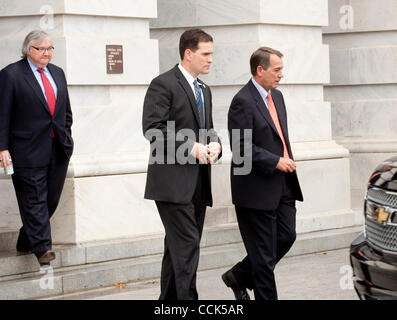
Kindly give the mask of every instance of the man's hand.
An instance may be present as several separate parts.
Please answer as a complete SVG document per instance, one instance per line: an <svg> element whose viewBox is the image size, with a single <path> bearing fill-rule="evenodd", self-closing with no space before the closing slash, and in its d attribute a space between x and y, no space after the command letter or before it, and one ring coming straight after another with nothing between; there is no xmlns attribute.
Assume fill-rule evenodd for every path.
<svg viewBox="0 0 397 320"><path fill-rule="evenodd" d="M281 157L277 165L277 169L284 172L288 172L292 173L296 168L296 163L292 160L288 158L285 158Z"/></svg>
<svg viewBox="0 0 397 320"><path fill-rule="evenodd" d="M0 155L1 167L4 168L9 167L11 164L10 159L11 157L8 150L2 150L1 152L0 150Z"/></svg>
<svg viewBox="0 0 397 320"><path fill-rule="evenodd" d="M209 162L212 163L216 160L221 151L221 145L217 142L210 142L207 146L208 155L209 159Z"/></svg>
<svg viewBox="0 0 397 320"><path fill-rule="evenodd" d="M204 145L196 142L193 147L191 154L197 159L198 159L201 164L207 164L209 163L209 159L208 155L207 146Z"/></svg>

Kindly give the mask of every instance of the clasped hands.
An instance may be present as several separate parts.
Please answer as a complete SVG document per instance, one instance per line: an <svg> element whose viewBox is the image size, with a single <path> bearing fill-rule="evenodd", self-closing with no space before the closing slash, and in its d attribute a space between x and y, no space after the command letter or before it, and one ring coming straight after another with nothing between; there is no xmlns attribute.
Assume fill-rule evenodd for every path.
<svg viewBox="0 0 397 320"><path fill-rule="evenodd" d="M209 144L205 145L196 142L193 147L191 154L197 159L198 159L201 164L205 164L212 163L216 160L221 151L221 145L217 142L210 142Z"/></svg>

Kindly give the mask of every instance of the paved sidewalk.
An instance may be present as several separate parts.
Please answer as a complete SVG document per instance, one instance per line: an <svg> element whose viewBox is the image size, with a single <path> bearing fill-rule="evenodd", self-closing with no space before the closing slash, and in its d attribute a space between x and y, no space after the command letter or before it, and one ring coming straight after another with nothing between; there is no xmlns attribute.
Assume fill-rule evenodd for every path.
<svg viewBox="0 0 397 320"><path fill-rule="evenodd" d="M348 249L337 250L292 257L287 257L281 260L276 269L276 279L278 287L279 300L359 300L353 288L342 289L340 283L345 287L349 279L349 258ZM154 280L133 283L88 291L84 292L54 297L51 299L76 300L156 300L159 295L159 279L152 279ZM198 272L197 279L197 286L200 300L233 300L234 298L232 291L224 285L220 277L228 268L221 268ZM253 299L253 292L250 291L251 298Z"/></svg>

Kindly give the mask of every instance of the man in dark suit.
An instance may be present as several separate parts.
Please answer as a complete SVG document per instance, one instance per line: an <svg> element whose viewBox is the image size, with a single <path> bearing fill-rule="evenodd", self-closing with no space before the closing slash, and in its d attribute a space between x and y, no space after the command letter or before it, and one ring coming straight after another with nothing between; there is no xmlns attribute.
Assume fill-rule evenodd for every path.
<svg viewBox="0 0 397 320"><path fill-rule="evenodd" d="M24 40L22 51L22 60L7 66L0 73L0 160L3 168L11 165L10 158L14 168L12 179L18 202L22 223L17 243L17 253L34 253L40 264L46 264L55 259L56 255L52 248L50 220L59 202L73 148L73 141L71 135L72 115L64 72L58 67L49 63L52 57L53 47L47 33L39 30L30 32Z"/></svg>
<svg viewBox="0 0 397 320"><path fill-rule="evenodd" d="M233 98L228 115L228 127L233 155L231 174L232 201L235 206L239 227L247 253L247 257L221 276L226 285L232 289L237 299L249 299L247 288L254 290L255 299L278 299L274 275L275 265L288 251L296 239L296 215L295 200L304 201L297 177L288 135L286 110L282 93L276 89L283 75L282 55L279 51L262 46L252 54L250 62L252 78Z"/></svg>
<svg viewBox="0 0 397 320"><path fill-rule="evenodd" d="M161 274L161 289L160 300L185 300L198 299L196 287L196 274L199 258L199 247L203 228L206 206L212 206L211 183L211 164L220 156L221 146L217 134L213 129L211 92L209 87L196 77L200 74L207 74L212 61L213 41L211 36L199 29L186 30L181 36L179 47L181 62L173 68L152 80L145 96L143 114L143 130L145 137L151 142L151 149L145 193L145 198L155 200L165 230L164 253Z"/></svg>

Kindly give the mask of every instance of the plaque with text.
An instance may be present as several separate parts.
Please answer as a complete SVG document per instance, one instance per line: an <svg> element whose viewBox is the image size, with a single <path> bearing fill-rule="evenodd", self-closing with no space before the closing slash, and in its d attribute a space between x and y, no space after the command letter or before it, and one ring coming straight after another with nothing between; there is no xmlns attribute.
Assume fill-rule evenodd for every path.
<svg viewBox="0 0 397 320"><path fill-rule="evenodd" d="M123 73L123 49L121 45L106 45L107 68L107 73L110 74L119 74Z"/></svg>

